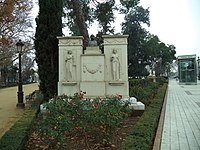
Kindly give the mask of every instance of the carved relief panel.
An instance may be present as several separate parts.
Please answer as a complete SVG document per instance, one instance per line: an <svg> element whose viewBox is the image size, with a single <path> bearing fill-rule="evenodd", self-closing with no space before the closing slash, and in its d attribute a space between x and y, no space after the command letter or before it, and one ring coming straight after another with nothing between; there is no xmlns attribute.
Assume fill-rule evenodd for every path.
<svg viewBox="0 0 200 150"><path fill-rule="evenodd" d="M85 81L104 81L104 56L101 55L97 56L88 56L82 55L81 60L81 75L82 79L80 80Z"/></svg>

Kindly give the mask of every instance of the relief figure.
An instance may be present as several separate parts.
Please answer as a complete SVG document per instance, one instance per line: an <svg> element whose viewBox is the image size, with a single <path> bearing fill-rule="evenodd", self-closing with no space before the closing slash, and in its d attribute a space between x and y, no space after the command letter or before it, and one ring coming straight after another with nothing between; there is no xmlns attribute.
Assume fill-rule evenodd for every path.
<svg viewBox="0 0 200 150"><path fill-rule="evenodd" d="M118 81L120 78L120 62L118 54L116 49L113 49L113 52L111 56L111 67L112 71L111 69L112 73L112 76L114 81Z"/></svg>
<svg viewBox="0 0 200 150"><path fill-rule="evenodd" d="M68 81L72 81L73 79L73 63L74 59L72 53L72 52L70 49L67 53L66 60L65 58L66 72L66 80Z"/></svg>

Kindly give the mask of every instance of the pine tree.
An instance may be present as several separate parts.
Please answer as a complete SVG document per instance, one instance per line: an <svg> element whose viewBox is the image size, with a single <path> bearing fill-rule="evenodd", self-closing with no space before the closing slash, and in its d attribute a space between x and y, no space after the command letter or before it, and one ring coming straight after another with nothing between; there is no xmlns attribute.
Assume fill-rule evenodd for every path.
<svg viewBox="0 0 200 150"><path fill-rule="evenodd" d="M62 4L62 0L39 0L39 14L36 20L37 27L36 28L35 41L34 41L36 52L36 59L38 66L38 72L40 79L40 89L44 95L45 98L49 98L57 94L58 71L58 41L56 37L62 35L62 11L63 9Z"/></svg>

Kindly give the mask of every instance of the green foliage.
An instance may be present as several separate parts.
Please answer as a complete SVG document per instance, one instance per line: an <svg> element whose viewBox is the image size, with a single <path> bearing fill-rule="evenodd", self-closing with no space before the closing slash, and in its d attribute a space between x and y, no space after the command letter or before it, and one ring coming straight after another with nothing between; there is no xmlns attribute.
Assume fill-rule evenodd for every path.
<svg viewBox="0 0 200 150"><path fill-rule="evenodd" d="M97 19L97 20L102 28L102 32L104 35L109 33L114 34L114 30L111 26L111 23L114 22L114 7L115 1L113 0L109 0L111 1L108 1L104 3L98 3L97 8L95 11L95 15Z"/></svg>
<svg viewBox="0 0 200 150"><path fill-rule="evenodd" d="M140 101L146 105L149 105L151 101L155 96L157 92L158 86L159 84L156 82L152 82L151 80L145 79L146 80L142 79L141 80L135 79L133 79L129 81L130 87L130 91L129 89L130 95L131 97L135 97Z"/></svg>
<svg viewBox="0 0 200 150"><path fill-rule="evenodd" d="M30 78L31 80L31 76L33 76L35 72L33 69L34 67L34 61L33 59L35 58L31 58L28 54L24 53L22 56L22 79L23 83L27 83L31 81Z"/></svg>
<svg viewBox="0 0 200 150"><path fill-rule="evenodd" d="M90 99L88 98L84 99L84 94L82 91L80 94L76 93L73 97L69 97L65 95L54 98L51 102L46 104L46 112L40 114L39 119L38 126L39 132L48 144L49 139L51 139L51 144L55 144L58 142L63 142L65 138L65 135L80 135L84 136L87 143L87 137L92 137L97 140L100 140L100 142L106 141L108 143L116 129L117 125L123 121L128 115L129 110L126 103L123 106L120 100L121 97L112 97L104 99L99 97L94 99Z"/></svg>
<svg viewBox="0 0 200 150"><path fill-rule="evenodd" d="M133 8L139 4L140 0L120 0L120 2L124 8L121 8L120 10L121 12L126 14L131 8Z"/></svg>
<svg viewBox="0 0 200 150"><path fill-rule="evenodd" d="M40 95L37 95L36 99L31 106L32 107L27 108L21 118L6 132L0 140L0 149L3 150L10 150L23 149L27 141L29 133L30 133L30 129L33 124L35 117L39 109L39 104L40 104L42 100Z"/></svg>
<svg viewBox="0 0 200 150"><path fill-rule="evenodd" d="M73 6L73 1L69 0L64 0L63 3L64 1L63 7L64 5L64 10L65 16L67 19L66 24L67 26L70 30L72 35L76 36L80 36L81 34L81 33L78 26L78 20L75 13ZM83 20L87 25L88 27L92 22L93 24L94 18L94 9L90 7L89 0L83 0L85 1L81 1L82 6L82 10L84 17L85 20Z"/></svg>
<svg viewBox="0 0 200 150"><path fill-rule="evenodd" d="M151 149L155 135L160 114L162 107L163 102L164 100L167 87L167 86L166 82L158 91L156 96L154 100L152 102L147 108L142 116L139 120L134 126L130 134L125 140L120 149L123 150L131 150L129 149L138 150L147 150Z"/></svg>
<svg viewBox="0 0 200 150"><path fill-rule="evenodd" d="M58 71L58 41L56 37L62 35L62 0L39 0L39 14L36 20L37 25L36 29L35 40L34 42L36 51L36 61L38 65L38 72L40 79L40 89L43 93L45 98L51 97L57 93Z"/></svg>
<svg viewBox="0 0 200 150"><path fill-rule="evenodd" d="M157 63L155 66L155 68L156 74L160 74L159 75L167 71L168 67L167 67L169 63L173 63L171 62L176 59L175 54L176 54L175 47L174 45L164 44L166 43L161 42L157 35L147 34L146 39L145 45L144 46L146 50L147 48L147 55L146 60L149 62L153 62L153 64L156 60L157 62L161 57L161 61L162 59L160 66L160 70L158 67L158 61ZM152 63L148 64L151 65L152 65Z"/></svg>
<svg viewBox="0 0 200 150"><path fill-rule="evenodd" d="M144 24L149 26L150 25L149 18L149 10L138 6L136 6L130 9L129 13L127 13L125 17L125 21L122 25L122 28L123 34L127 34L129 35L128 40L128 62L129 66L128 71L129 76L134 78L137 76L144 76L143 72L145 73L144 69L146 65L144 62L145 62L146 50L144 47L145 42L145 38L147 34L147 32L145 28L141 26ZM141 60L141 62L139 65L139 60Z"/></svg>
<svg viewBox="0 0 200 150"><path fill-rule="evenodd" d="M150 26L150 22L149 17L150 14L149 9L145 9L142 7L137 5L139 1L121 1L121 3L127 8L122 11L123 12L127 12L125 16L125 21L122 25L122 28L123 34L127 34L129 35L128 40L128 62L129 66L128 71L129 76L135 78L139 76L146 76L148 75L145 70L145 66L148 65L152 66L153 62L154 64L156 59L157 60L161 58L162 60L161 66L157 72L159 75L163 73L164 73L167 68L166 65L172 62L175 58L175 46L166 44L160 41L158 37L147 32L145 28L144 29L144 25ZM135 7L129 7L129 5L133 5ZM139 64L139 60L141 60L140 62Z"/></svg>
<svg viewBox="0 0 200 150"><path fill-rule="evenodd" d="M17 72L18 68L17 67L13 65L8 65L10 66L4 66L0 68L1 77L1 81L3 81L3 84L7 86L11 84L15 83L15 82L17 78Z"/></svg>

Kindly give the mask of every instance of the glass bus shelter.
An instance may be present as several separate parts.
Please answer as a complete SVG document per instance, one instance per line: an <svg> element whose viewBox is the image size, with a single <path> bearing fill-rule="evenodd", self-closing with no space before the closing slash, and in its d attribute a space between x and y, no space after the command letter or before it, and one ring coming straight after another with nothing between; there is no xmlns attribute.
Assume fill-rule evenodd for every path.
<svg viewBox="0 0 200 150"><path fill-rule="evenodd" d="M181 55L183 56L178 56L178 71L179 83L182 84L197 84L197 72L196 59L196 55Z"/></svg>

